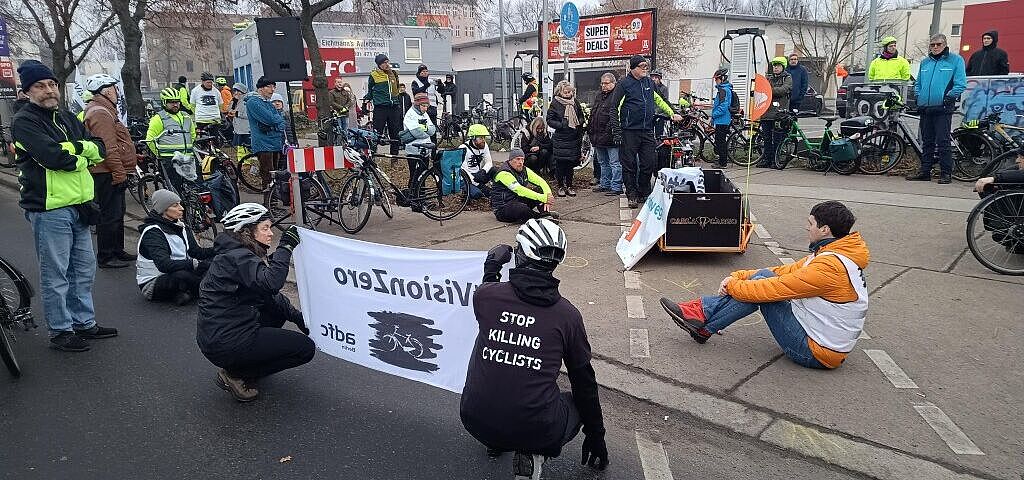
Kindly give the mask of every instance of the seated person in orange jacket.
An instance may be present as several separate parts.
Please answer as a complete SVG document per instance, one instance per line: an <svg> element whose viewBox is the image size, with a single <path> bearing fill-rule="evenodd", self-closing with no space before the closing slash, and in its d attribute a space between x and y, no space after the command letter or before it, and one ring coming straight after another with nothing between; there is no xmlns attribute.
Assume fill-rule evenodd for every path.
<svg viewBox="0 0 1024 480"><path fill-rule="evenodd" d="M685 330L700 344L738 320L760 310L772 334L786 355L797 364L808 368L831 369L840 366L854 346L863 328L868 306L868 292L863 274L869 259L869 250L858 232L850 232L855 220L853 213L841 202L827 201L813 206L808 217L807 228L811 254L794 263L760 270L742 270L734 272L722 281L717 296L705 296L679 304L662 297L661 303L677 325Z"/></svg>

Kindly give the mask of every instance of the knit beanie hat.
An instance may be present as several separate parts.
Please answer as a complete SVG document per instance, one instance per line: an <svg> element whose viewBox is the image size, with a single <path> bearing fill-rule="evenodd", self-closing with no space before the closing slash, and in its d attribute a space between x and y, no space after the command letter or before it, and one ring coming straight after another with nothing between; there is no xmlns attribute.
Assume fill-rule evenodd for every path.
<svg viewBox="0 0 1024 480"><path fill-rule="evenodd" d="M428 68L426 65L422 64L418 66L417 73L418 74L426 70L428 70Z"/></svg>
<svg viewBox="0 0 1024 480"><path fill-rule="evenodd" d="M630 58L629 65L629 69L633 69L637 68L640 64L645 62L647 60L643 56L639 55L635 55Z"/></svg>
<svg viewBox="0 0 1024 480"><path fill-rule="evenodd" d="M520 148L512 148L509 153L508 159L510 160L519 157L525 157L525 152Z"/></svg>
<svg viewBox="0 0 1024 480"><path fill-rule="evenodd" d="M161 189L153 193L151 198L153 206L153 211L161 216L171 205L181 202L181 198L175 193L169 190Z"/></svg>
<svg viewBox="0 0 1024 480"><path fill-rule="evenodd" d="M417 105L425 104L429 104L429 98L427 94L425 93L417 93L414 97L414 103Z"/></svg>
<svg viewBox="0 0 1024 480"><path fill-rule="evenodd" d="M375 56L375 65L379 66L381 64L388 61L389 60L388 56L382 53Z"/></svg>
<svg viewBox="0 0 1024 480"><path fill-rule="evenodd" d="M37 60L25 60L17 70L20 76L21 88L22 92L27 92L32 86L35 83L42 80L50 79L57 81L51 69Z"/></svg>

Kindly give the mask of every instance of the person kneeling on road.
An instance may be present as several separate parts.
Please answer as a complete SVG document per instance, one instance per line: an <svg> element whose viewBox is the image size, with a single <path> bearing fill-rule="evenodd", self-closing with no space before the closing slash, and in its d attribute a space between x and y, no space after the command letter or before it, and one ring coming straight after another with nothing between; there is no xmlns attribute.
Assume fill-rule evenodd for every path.
<svg viewBox="0 0 1024 480"><path fill-rule="evenodd" d="M469 139L458 148L465 150L461 168L470 178L472 182L470 186L470 198L474 199L490 194L491 189L487 185L490 181L493 164L488 143L491 134L483 124L474 124L469 126L468 133Z"/></svg>
<svg viewBox="0 0 1024 480"><path fill-rule="evenodd" d="M243 203L230 210L222 220L225 230L215 240L216 256L201 283L197 328L197 342L202 353L215 365L221 367L216 378L216 383L240 402L254 401L258 395L256 382L259 378L308 363L313 357L316 349L302 316L280 292L285 283L293 250L300 242L296 227L292 226L282 234L278 247L271 256L267 254L273 234L267 208L255 203ZM282 329L286 320L294 323L302 333Z"/></svg>
<svg viewBox="0 0 1024 480"><path fill-rule="evenodd" d="M483 282L475 292L473 303L479 331L469 365L459 414L466 430L487 447L488 455L495 457L506 451L514 451L513 468L516 479L539 479L544 460L561 455L561 449L577 435L581 426L585 436L582 448L582 462L603 471L609 462L604 436L605 432L595 373L591 363L591 350L581 314L558 290L559 281L551 273L565 258L567 240L562 229L548 219L530 219L518 229L515 248L501 243L490 250L484 263ZM561 392L556 382L563 361L567 369L572 392ZM514 257L516 266L509 271L509 282L500 282L500 270Z"/></svg>
<svg viewBox="0 0 1024 480"><path fill-rule="evenodd" d="M496 169L494 176L494 185L490 194L491 205L497 220L508 223L521 223L532 218L550 217L557 220L558 214L551 210L553 203L554 196L544 179L525 166L525 155L522 149L514 148L509 152L509 158L505 165ZM538 192L528 187L527 184L535 186L542 191Z"/></svg>
<svg viewBox="0 0 1024 480"><path fill-rule="evenodd" d="M863 328L868 305L868 293L863 273L869 259L869 250L858 232L850 232L856 218L845 205L834 200L814 205L808 217L807 228L811 254L794 263L760 270L743 270L734 272L722 281L717 296L705 296L679 304L667 298L661 298L661 304L678 326L689 332L693 339L701 344L736 321L760 310L772 334L787 356L796 363L807 368L830 369L839 367L853 348Z"/></svg>
<svg viewBox="0 0 1024 480"><path fill-rule="evenodd" d="M200 262L214 257L214 249L199 246L192 233L182 222L184 210L180 203L180 197L172 191L161 189L152 194L153 209L138 229L140 233L138 251L136 280L143 295L147 300L156 301L172 300L178 305L185 305L197 297L200 282L209 266L208 262Z"/></svg>

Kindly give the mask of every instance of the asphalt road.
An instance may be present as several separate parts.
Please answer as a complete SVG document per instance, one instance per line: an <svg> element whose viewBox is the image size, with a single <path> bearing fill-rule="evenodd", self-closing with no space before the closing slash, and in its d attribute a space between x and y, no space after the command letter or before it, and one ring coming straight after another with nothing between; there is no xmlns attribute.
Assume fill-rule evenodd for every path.
<svg viewBox="0 0 1024 480"><path fill-rule="evenodd" d="M263 380L259 401L240 405L213 384L216 368L206 361L195 345L195 308L145 303L134 284L134 269L98 270L94 294L99 323L120 329L120 337L94 341L91 352L62 353L47 348L45 328L18 333L17 353L25 372L19 380L0 373L0 479L220 478L511 479L511 455L490 461L481 446L463 430L458 415L459 395L369 370L319 353L310 364ZM549 461L544 478L664 479L707 478L860 478L821 462L805 459L617 393L602 389L611 464L603 474L577 464L582 435L566 447L563 457ZM36 285L39 278L29 228L10 188L0 188L0 254L16 263ZM39 304L34 309L40 324L44 324Z"/></svg>

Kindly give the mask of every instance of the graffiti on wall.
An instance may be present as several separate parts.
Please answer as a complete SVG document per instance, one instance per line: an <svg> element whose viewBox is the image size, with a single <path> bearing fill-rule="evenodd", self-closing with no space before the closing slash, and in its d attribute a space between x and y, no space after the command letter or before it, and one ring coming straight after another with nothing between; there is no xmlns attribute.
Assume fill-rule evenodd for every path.
<svg viewBox="0 0 1024 480"><path fill-rule="evenodd" d="M1000 113L1000 123L1018 126L1024 126L1024 76L1008 77L973 77L967 79L967 88L962 97L962 110L964 114L964 120L971 120L980 119L992 113Z"/></svg>

